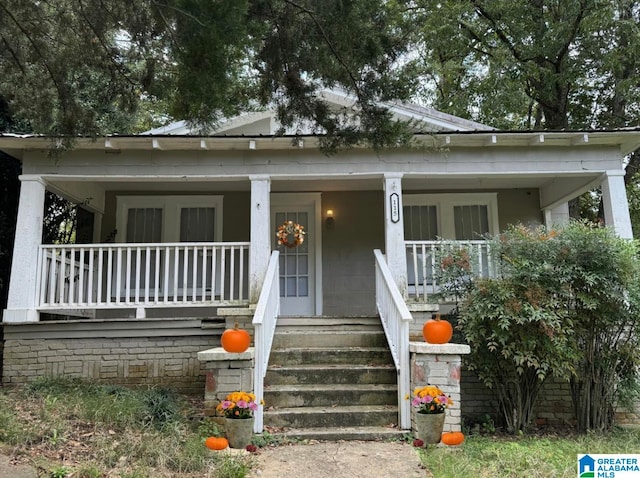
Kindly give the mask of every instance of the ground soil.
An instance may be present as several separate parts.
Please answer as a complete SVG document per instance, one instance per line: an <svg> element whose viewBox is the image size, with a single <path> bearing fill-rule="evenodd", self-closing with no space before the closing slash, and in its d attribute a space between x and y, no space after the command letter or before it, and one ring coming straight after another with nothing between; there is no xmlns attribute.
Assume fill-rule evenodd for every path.
<svg viewBox="0 0 640 478"><path fill-rule="evenodd" d="M417 452L409 443L390 442L339 441L341 442L312 442L308 444L296 444L262 448L256 455L256 466L249 476L251 478L281 478L285 476L312 478L368 478L372 477L399 478L424 478L432 475L421 467ZM6 455L0 454L0 478L38 478L38 471L34 467L19 463Z"/></svg>

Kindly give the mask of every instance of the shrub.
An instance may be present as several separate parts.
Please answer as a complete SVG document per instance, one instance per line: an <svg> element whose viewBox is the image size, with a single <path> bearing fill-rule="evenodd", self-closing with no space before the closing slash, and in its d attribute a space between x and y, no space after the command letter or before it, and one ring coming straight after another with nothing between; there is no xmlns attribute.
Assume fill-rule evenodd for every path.
<svg viewBox="0 0 640 478"><path fill-rule="evenodd" d="M640 289L638 282L640 270L635 243L617 237L608 229L574 221L561 230L528 229L523 227L513 227L490 243L498 278L465 282L458 324L472 349L468 364L495 393L497 405L510 431L524 430L531 422L534 404L543 381L552 376L570 379L578 430L606 430L612 426L614 407L625 392L637 386L639 359L636 352L640 344ZM455 269L456 263L446 265Z"/></svg>
<svg viewBox="0 0 640 478"><path fill-rule="evenodd" d="M637 243L616 237L611 230L575 223L564 229L559 241L563 246L563 256L558 258L558 275L566 297L566 306L572 315L576 348L579 352L574 364L575 370L571 380L572 397L579 431L597 430L602 431L612 428L615 406L629 390L637 389L640 360L638 353L640 346L640 268Z"/></svg>

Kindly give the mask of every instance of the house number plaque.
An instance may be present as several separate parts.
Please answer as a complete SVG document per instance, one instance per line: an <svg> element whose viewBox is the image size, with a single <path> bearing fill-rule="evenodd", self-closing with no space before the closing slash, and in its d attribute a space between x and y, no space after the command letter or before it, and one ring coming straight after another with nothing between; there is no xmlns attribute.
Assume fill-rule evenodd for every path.
<svg viewBox="0 0 640 478"><path fill-rule="evenodd" d="M399 203L399 195L396 193L392 193L390 196L390 205L391 221L394 223L398 223L400 218Z"/></svg>

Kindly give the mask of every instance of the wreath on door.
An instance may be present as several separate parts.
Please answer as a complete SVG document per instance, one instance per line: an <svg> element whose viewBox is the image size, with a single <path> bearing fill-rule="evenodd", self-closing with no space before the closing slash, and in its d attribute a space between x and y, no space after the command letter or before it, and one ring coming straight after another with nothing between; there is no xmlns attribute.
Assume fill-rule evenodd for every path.
<svg viewBox="0 0 640 478"><path fill-rule="evenodd" d="M296 248L304 242L304 236L306 233L303 226L290 220L284 222L278 229L277 233L278 245L283 245L288 248Z"/></svg>

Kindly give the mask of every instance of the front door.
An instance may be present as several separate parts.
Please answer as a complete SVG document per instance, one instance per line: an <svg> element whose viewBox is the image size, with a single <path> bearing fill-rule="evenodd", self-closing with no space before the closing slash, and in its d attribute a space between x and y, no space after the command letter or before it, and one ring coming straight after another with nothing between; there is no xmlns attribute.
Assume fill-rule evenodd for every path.
<svg viewBox="0 0 640 478"><path fill-rule="evenodd" d="M280 251L280 276L281 316L312 316L321 314L320 298L320 281L318 277L320 252L319 247L319 234L320 228L317 223L319 218L320 194L288 194L273 194L271 200L271 219L274 231L287 221L291 221L304 227L304 241L300 245L293 247L278 245L275 232L273 236L273 248ZM293 244L293 236L288 239Z"/></svg>

